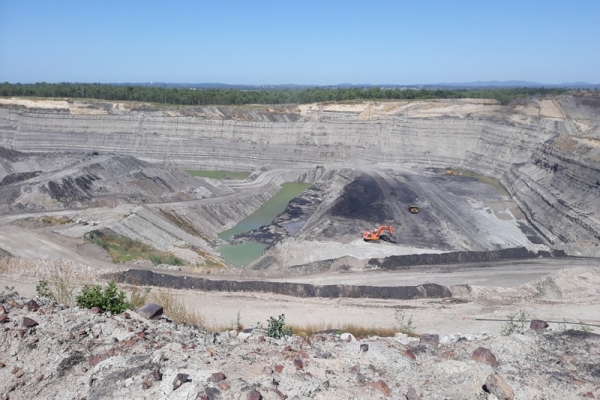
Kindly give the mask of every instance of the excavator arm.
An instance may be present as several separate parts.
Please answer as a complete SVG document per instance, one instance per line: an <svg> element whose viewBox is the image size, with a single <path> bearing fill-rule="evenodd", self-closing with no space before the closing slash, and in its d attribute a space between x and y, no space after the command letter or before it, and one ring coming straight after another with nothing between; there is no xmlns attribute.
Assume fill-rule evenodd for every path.
<svg viewBox="0 0 600 400"><path fill-rule="evenodd" d="M375 241L382 240L396 243L396 239L394 235L394 230L392 226L380 226L377 230L373 231L363 231L363 240L368 241Z"/></svg>

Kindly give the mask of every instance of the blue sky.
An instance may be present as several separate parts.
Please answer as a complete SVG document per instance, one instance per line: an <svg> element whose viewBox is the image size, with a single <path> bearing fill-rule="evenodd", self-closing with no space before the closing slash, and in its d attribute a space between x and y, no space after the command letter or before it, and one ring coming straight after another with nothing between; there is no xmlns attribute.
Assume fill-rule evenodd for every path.
<svg viewBox="0 0 600 400"><path fill-rule="evenodd" d="M0 0L0 81L27 83L34 82L215 82L237 84L333 84L342 83L403 84L500 80L524 80L548 83L583 81L600 84L600 0L557 1L551 0L496 0L360 1L346 0L202 1L164 1Z"/></svg>

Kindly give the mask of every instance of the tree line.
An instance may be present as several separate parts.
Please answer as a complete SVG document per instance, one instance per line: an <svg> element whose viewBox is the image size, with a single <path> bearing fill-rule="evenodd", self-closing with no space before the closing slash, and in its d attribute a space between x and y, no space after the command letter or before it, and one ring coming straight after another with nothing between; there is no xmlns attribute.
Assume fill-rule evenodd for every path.
<svg viewBox="0 0 600 400"><path fill-rule="evenodd" d="M412 100L476 98L499 100L501 104L507 104L514 99L537 95L552 95L564 93L568 89L554 88L529 88L446 89L383 88L377 87L361 88L357 87L347 88L338 87L334 88L320 87L304 89L245 90L233 89L212 89L166 88L161 87L86 83L55 83L13 84L6 82L0 84L0 96L25 96L51 98L69 98L96 99L116 101L136 101L175 105L235 105L258 104L302 104L318 102L363 100Z"/></svg>

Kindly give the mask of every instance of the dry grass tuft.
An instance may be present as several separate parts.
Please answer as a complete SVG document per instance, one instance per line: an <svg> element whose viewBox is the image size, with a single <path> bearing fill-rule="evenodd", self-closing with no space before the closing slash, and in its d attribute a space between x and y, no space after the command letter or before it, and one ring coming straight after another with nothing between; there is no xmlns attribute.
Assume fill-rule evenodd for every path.
<svg viewBox="0 0 600 400"><path fill-rule="evenodd" d="M176 296L170 288L166 290L160 290L150 294L150 300L162 306L164 315L171 319L177 323L184 323L199 327L204 327L204 320L201 314L196 311L190 311L187 309L182 301L178 300Z"/></svg>
<svg viewBox="0 0 600 400"><path fill-rule="evenodd" d="M130 289L128 304L129 302L131 309L137 309L143 306L148 303L148 298L150 294L151 289L149 287L142 289L136 286L125 288L125 290Z"/></svg>
<svg viewBox="0 0 600 400"><path fill-rule="evenodd" d="M39 220L42 224L50 226L57 225L61 225L73 222L74 221L70 218L65 216L65 217L44 216L39 219Z"/></svg>
<svg viewBox="0 0 600 400"><path fill-rule="evenodd" d="M54 299L58 302L65 305L72 306L75 304L75 298L74 293L75 287L71 280L71 272L67 265L59 264L52 269L50 277L48 279L48 283Z"/></svg>
<svg viewBox="0 0 600 400"><path fill-rule="evenodd" d="M14 257L0 257L0 273L12 276L21 276L34 277L49 280L57 275L62 276L69 276L69 280L75 284L84 284L95 283L99 274L88 266L61 259L29 259Z"/></svg>
<svg viewBox="0 0 600 400"><path fill-rule="evenodd" d="M357 338L365 338L374 336L385 337L393 337L398 330L394 328L374 327L366 327L354 324L344 324L340 326L334 326L330 323L326 324L317 324L295 325L293 324L285 325L292 328L292 333L301 337L305 337L322 332L329 332L338 334L345 333L350 333Z"/></svg>
<svg viewBox="0 0 600 400"><path fill-rule="evenodd" d="M98 274L92 270L89 266L83 265L60 259L53 259L49 260L41 259L24 259L13 257L0 257L0 273L8 276L17 277L34 277L44 282L50 296L60 303L72 307L75 303L75 290L79 287L86 284L96 283Z"/></svg>

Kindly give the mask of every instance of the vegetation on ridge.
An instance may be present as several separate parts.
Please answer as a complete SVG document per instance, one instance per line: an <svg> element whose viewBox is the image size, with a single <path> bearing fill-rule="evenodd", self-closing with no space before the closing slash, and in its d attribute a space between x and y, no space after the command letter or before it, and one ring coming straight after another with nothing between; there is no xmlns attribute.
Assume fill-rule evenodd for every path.
<svg viewBox="0 0 600 400"><path fill-rule="evenodd" d="M143 259L149 259L154 265L163 264L174 265L178 266L184 264L184 261L170 253L157 250L145 244L122 235L112 234L108 234L98 230L88 232L87 238L107 251L115 263L121 263L134 260Z"/></svg>
<svg viewBox="0 0 600 400"><path fill-rule="evenodd" d="M495 99L506 105L513 99L536 95L552 95L564 93L568 89L552 88L501 88L479 89L437 89L389 88L371 87L333 88L319 87L295 90L291 89L256 90L215 89L171 88L91 83L57 83L13 84L6 82L0 84L0 96L27 96L57 98L81 98L123 101L136 101L178 105L236 105L259 104L304 104L318 102L366 100L412 100L472 98Z"/></svg>

